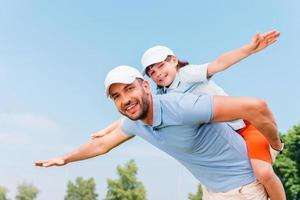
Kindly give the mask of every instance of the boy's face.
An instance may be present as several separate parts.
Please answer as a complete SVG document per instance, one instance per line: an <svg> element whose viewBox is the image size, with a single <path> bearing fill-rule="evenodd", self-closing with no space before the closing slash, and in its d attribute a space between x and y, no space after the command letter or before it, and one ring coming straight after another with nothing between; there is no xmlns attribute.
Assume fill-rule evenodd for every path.
<svg viewBox="0 0 300 200"><path fill-rule="evenodd" d="M138 80L136 79L133 83L129 84L116 83L111 85L109 89L109 92L110 98L114 101L115 105L120 113L125 116L131 119L132 120L139 120L139 119L143 120L147 115L149 107L149 97L151 93L150 90L149 85L147 81Z"/></svg>
<svg viewBox="0 0 300 200"><path fill-rule="evenodd" d="M150 66L148 70L147 69L147 73L149 76L157 85L166 87L170 86L173 81L175 78L176 77L178 60L173 56L168 56L166 60L162 62L154 64L155 65Z"/></svg>

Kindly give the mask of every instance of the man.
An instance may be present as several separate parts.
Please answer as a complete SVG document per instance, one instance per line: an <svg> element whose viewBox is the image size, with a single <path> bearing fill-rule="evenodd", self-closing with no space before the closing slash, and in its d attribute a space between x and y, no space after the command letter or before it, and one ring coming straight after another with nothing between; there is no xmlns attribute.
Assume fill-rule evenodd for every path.
<svg viewBox="0 0 300 200"><path fill-rule="evenodd" d="M264 101L258 99L217 96L198 96L191 94L172 94L152 96L149 84L136 69L126 66L119 66L109 72L105 81L106 93L114 102L120 113L127 117L122 122L121 127L108 134L94 140L65 156L43 161L38 161L35 165L44 167L55 166L61 166L68 163L93 157L107 153L116 146L137 135L143 138L158 148L175 158L181 163L207 188L204 192L204 199L267 199L265 191L261 184L257 183L248 160L246 148L243 139L225 123L212 123L232 120L242 118L249 121L261 131L266 132L273 138L276 149L281 149L282 145L277 132L277 128L270 111Z"/></svg>

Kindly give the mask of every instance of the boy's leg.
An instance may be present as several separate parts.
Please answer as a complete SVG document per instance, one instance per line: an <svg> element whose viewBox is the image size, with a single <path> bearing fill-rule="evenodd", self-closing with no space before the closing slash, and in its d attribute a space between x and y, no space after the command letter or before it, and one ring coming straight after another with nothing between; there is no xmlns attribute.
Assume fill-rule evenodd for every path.
<svg viewBox="0 0 300 200"><path fill-rule="evenodd" d="M276 175L274 172L271 164L261 160L254 159L250 159L253 170L256 177L259 182L263 184L271 200L286 200L285 192L282 184L280 180Z"/></svg>
<svg viewBox="0 0 300 200"><path fill-rule="evenodd" d="M268 142L264 136L254 127L251 124L247 123L247 127L240 133L243 137L246 142L247 146L248 153L252 166L254 172L258 181L263 184L268 194L272 200L278 200L276 199L284 200L286 199L284 190L283 186L281 182L274 172L272 166L272 159L270 153L270 146Z"/></svg>

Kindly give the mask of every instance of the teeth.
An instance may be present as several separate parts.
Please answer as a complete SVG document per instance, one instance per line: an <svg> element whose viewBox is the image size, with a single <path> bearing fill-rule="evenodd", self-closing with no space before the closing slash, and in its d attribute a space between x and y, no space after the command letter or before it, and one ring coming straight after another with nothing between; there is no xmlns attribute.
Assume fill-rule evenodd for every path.
<svg viewBox="0 0 300 200"><path fill-rule="evenodd" d="M130 106L126 108L126 112L127 111L134 107L136 104L134 104L130 105Z"/></svg>
<svg viewBox="0 0 300 200"><path fill-rule="evenodd" d="M167 76L167 74L163 76L159 81L162 82Z"/></svg>

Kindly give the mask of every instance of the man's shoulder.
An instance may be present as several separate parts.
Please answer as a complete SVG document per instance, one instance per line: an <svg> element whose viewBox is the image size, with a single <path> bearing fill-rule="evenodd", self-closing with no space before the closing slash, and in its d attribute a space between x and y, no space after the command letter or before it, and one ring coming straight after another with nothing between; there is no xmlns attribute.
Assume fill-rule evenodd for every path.
<svg viewBox="0 0 300 200"><path fill-rule="evenodd" d="M175 92L171 92L169 93L158 95L153 95L154 97L155 98L161 101L171 101L169 102L175 101L179 98L180 98L184 95L186 94Z"/></svg>
<svg viewBox="0 0 300 200"><path fill-rule="evenodd" d="M124 125L137 126L139 121L140 120L131 120L130 118L126 117L125 116L122 120L121 125L122 125L126 124Z"/></svg>
<svg viewBox="0 0 300 200"><path fill-rule="evenodd" d="M189 107L190 107L196 103L199 99L204 98L209 95L196 95L188 92L184 93L170 92L172 93L169 93L161 95L156 95L156 100L160 102L159 105L155 105L158 106L160 106L162 110L167 110L171 112L175 112L177 113L181 112L185 112L190 109L186 109Z"/></svg>
<svg viewBox="0 0 300 200"><path fill-rule="evenodd" d="M139 130L139 120L135 121L128 118L129 117L124 117L122 120L121 124L121 128L123 132L127 135L131 135L129 136L135 135L140 132L135 131L138 130Z"/></svg>
<svg viewBox="0 0 300 200"><path fill-rule="evenodd" d="M186 97L190 95L190 94L175 92L170 92L170 93L159 95L155 95L156 100L158 100L159 101L161 106L163 107L168 106L172 106L172 105L176 106L176 105L180 104L180 103L184 97Z"/></svg>
<svg viewBox="0 0 300 200"><path fill-rule="evenodd" d="M161 102L166 103L179 103L186 100L191 99L199 98L199 96L207 96L204 94L198 95L188 92L183 93L174 91L166 94L159 95L155 95L153 96Z"/></svg>
<svg viewBox="0 0 300 200"><path fill-rule="evenodd" d="M184 121L187 119L191 121L192 120L196 120L203 123L208 122L212 119L213 111L212 106L213 108L213 97L209 95L197 95L187 92L188 93L181 94L177 93L169 94L169 96L162 97L163 99L161 103L162 110L164 110L168 113L177 113L174 115L176 115Z"/></svg>

